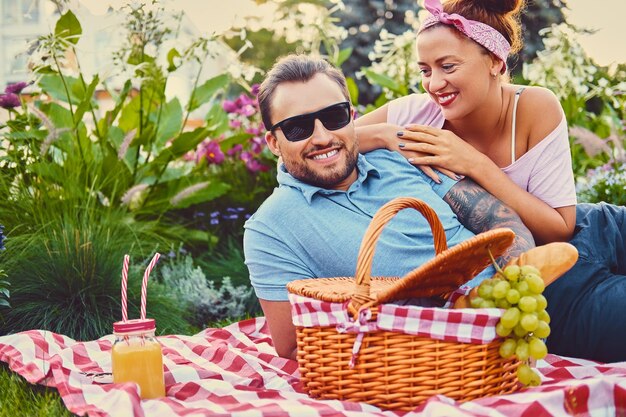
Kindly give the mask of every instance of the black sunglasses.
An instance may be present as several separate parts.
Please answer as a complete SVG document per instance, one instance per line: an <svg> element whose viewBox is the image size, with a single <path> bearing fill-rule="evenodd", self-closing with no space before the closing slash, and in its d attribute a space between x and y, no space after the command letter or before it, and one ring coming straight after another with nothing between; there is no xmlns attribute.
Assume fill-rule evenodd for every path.
<svg viewBox="0 0 626 417"><path fill-rule="evenodd" d="M280 128L287 139L292 142L300 141L309 138L313 134L316 119L320 120L325 128L332 131L340 129L346 126L351 121L351 108L350 103L346 101L332 105L315 112L294 116L283 120L275 124L270 128L270 132Z"/></svg>

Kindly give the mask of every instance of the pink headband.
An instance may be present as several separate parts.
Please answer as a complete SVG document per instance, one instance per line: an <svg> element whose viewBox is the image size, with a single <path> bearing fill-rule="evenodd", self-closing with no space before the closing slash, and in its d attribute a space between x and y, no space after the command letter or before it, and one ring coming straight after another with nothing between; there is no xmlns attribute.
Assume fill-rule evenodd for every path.
<svg viewBox="0 0 626 417"><path fill-rule="evenodd" d="M462 33L484 47L504 62L506 71L507 66L506 62L511 46L504 36L499 32L490 26L481 22L467 19L458 14L449 14L444 12L440 0L425 0L424 6L432 15L425 20L420 28L418 33L436 24L441 23L453 26Z"/></svg>

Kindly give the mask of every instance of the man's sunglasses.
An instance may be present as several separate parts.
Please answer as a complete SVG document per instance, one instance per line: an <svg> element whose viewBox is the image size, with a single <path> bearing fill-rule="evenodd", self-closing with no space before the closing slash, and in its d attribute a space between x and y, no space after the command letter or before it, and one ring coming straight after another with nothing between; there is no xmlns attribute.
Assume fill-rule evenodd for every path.
<svg viewBox="0 0 626 417"><path fill-rule="evenodd" d="M320 120L324 127L328 130L332 131L340 129L348 125L351 120L351 108L350 103L346 101L332 105L315 112L291 117L283 120L273 125L270 129L271 132L280 128L287 139L292 142L300 141L311 137L314 131L315 123L316 119Z"/></svg>

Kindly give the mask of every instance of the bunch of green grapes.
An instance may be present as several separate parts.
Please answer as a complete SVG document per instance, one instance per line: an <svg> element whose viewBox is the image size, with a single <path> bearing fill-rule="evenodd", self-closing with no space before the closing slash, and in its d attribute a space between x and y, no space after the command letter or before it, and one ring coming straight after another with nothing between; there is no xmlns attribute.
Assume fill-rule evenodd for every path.
<svg viewBox="0 0 626 417"><path fill-rule="evenodd" d="M522 384L535 386L541 383L540 376L528 365L530 358L543 359L547 354L547 348L543 340L550 334L550 317L546 310L548 300L542 295L545 286L539 271L535 267L528 265L521 266L511 265L502 270L498 268L498 272L492 278L482 282L477 290L478 296L470 300L472 308L499 308L506 309L496 327L496 333L505 339L499 350L500 356L506 359L515 356L522 362L517 370L517 377Z"/></svg>

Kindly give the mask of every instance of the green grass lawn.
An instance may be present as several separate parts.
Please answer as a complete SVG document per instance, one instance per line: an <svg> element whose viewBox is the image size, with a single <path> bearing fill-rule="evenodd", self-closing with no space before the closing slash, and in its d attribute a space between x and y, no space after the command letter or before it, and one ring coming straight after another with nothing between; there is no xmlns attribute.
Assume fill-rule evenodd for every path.
<svg viewBox="0 0 626 417"><path fill-rule="evenodd" d="M23 378L9 369L6 363L0 363L0 417L25 417L38 416L42 417L73 416L65 407L57 390L37 385L32 385Z"/></svg>

